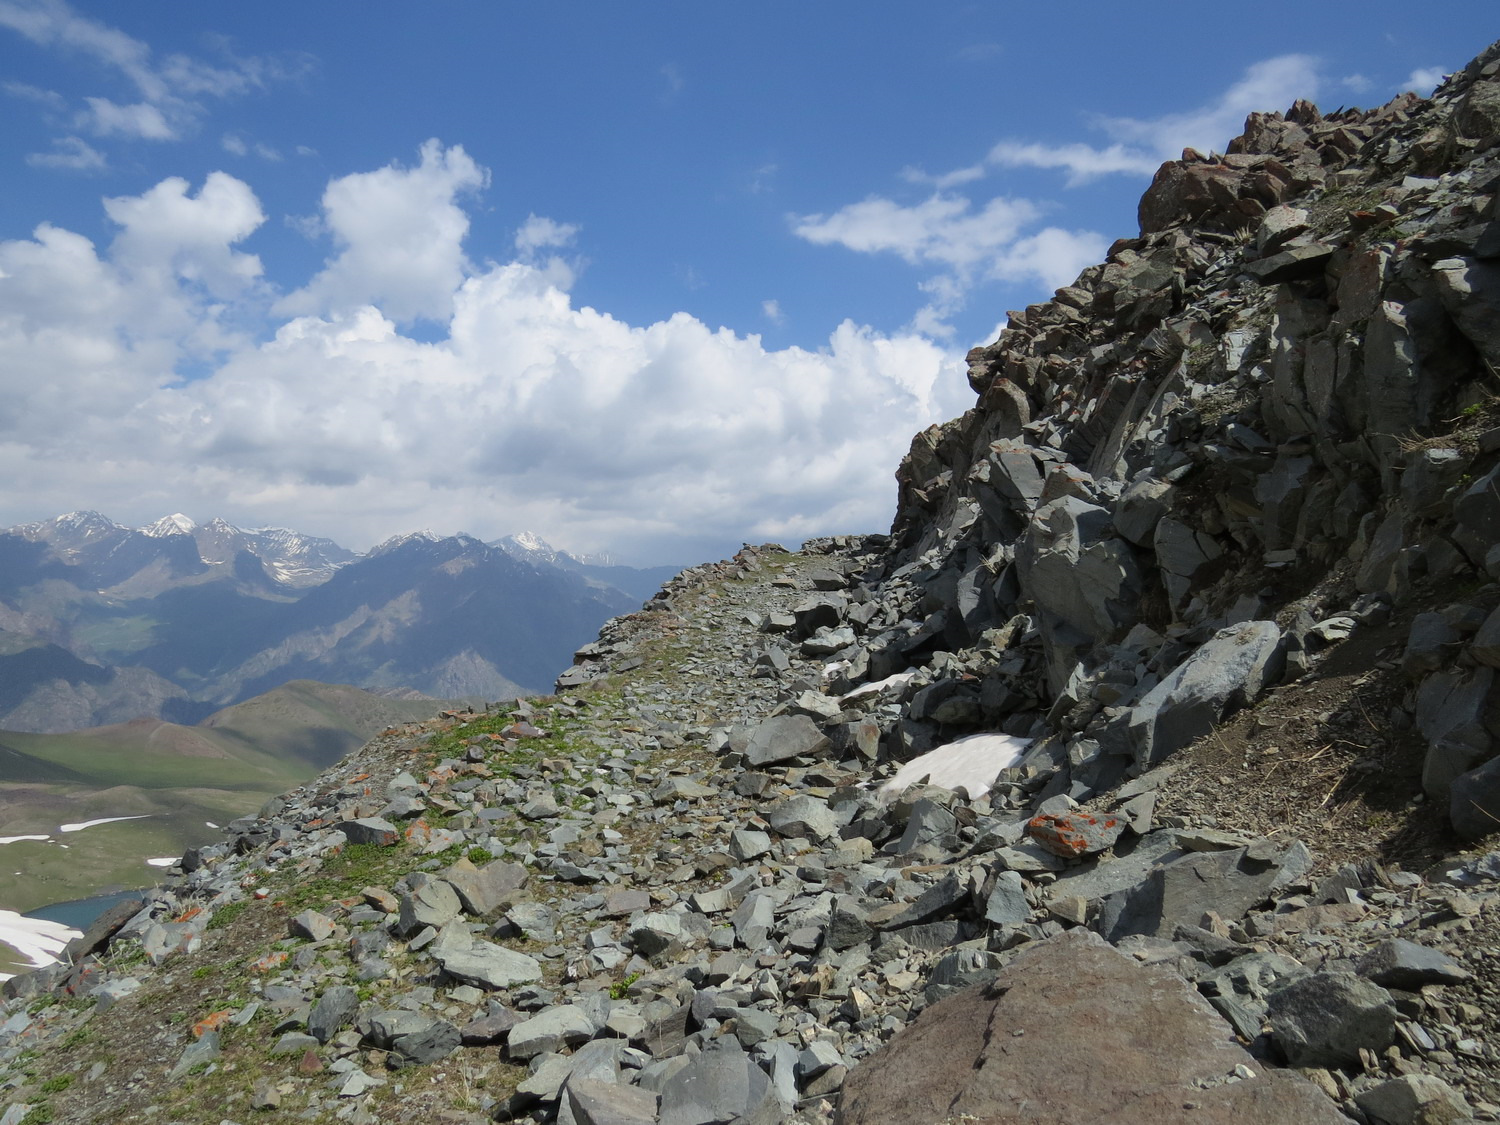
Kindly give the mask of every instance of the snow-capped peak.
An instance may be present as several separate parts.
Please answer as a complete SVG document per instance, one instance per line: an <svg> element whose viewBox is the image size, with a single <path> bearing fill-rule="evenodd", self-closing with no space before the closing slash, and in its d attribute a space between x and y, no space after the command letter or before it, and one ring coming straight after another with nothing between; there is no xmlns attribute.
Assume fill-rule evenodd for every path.
<svg viewBox="0 0 1500 1125"><path fill-rule="evenodd" d="M184 534L191 534L199 527L191 518L181 513L175 513L163 517L151 524L140 529L143 534L152 537L163 537Z"/></svg>
<svg viewBox="0 0 1500 1125"><path fill-rule="evenodd" d="M423 542L434 543L442 541L443 537L428 528L417 531L395 535L379 544L369 552L370 556L379 555L398 548L410 542Z"/></svg>

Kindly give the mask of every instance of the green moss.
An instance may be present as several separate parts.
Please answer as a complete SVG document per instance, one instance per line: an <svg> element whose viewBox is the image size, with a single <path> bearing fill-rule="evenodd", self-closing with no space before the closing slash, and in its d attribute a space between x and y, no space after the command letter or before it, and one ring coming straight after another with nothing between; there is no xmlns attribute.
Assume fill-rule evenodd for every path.
<svg viewBox="0 0 1500 1125"><path fill-rule="evenodd" d="M211 931L226 928L250 906L250 900L242 900L229 903L216 909L208 925L207 929Z"/></svg>

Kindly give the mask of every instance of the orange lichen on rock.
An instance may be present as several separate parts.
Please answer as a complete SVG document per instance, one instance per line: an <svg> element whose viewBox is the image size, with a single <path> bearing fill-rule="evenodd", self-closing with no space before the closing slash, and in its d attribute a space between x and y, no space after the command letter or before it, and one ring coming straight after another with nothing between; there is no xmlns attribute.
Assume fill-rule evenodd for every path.
<svg viewBox="0 0 1500 1125"><path fill-rule="evenodd" d="M1074 810L1069 812L1040 814L1027 823L1027 834L1045 849L1064 858L1075 858L1099 852L1111 846L1123 831L1125 821L1114 815L1098 815L1082 810Z"/></svg>
<svg viewBox="0 0 1500 1125"><path fill-rule="evenodd" d="M220 1030L228 1023L233 1013L232 1009L223 1009L211 1013L192 1025L192 1034L195 1039L200 1038L207 1032Z"/></svg>

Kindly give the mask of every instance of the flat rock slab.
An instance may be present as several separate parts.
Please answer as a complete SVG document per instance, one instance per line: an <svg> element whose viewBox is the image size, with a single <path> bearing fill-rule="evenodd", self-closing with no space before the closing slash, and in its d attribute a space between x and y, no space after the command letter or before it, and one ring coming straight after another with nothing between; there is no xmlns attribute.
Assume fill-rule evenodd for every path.
<svg viewBox="0 0 1500 1125"><path fill-rule="evenodd" d="M830 746L830 741L809 717L802 715L778 715L765 720L752 732L745 750L745 764L754 767L784 761L803 755L814 756L823 754Z"/></svg>
<svg viewBox="0 0 1500 1125"><path fill-rule="evenodd" d="M1084 930L1074 930L1024 948L989 984L975 986L934 1004L880 1052L849 1072L838 1119L843 1125L922 1125L960 1119L975 1125L1008 1122L1108 1122L1112 1125L1231 1125L1347 1125L1347 1119L1319 1089L1292 1072L1269 1070L1234 1041L1230 1028L1185 981L1165 970L1141 965Z"/></svg>
<svg viewBox="0 0 1500 1125"><path fill-rule="evenodd" d="M530 956L487 942L475 941L471 947L454 951L438 958L443 969L451 976L483 988L502 989L540 980L543 974L540 963Z"/></svg>

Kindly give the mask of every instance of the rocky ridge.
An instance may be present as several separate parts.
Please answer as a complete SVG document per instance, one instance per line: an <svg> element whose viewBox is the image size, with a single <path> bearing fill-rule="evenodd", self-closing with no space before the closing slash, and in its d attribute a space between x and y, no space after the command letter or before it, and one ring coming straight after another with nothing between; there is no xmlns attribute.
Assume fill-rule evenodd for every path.
<svg viewBox="0 0 1500 1125"><path fill-rule="evenodd" d="M691 569L580 652L554 698L389 733L184 862L172 884L79 942L69 965L9 981L0 1034L0 1121L89 1120L104 1103L117 1121L436 1119L651 1123L1136 1120L1413 1123L1500 1119L1500 852L1460 852L1498 823L1492 689L1500 624L1497 181L1500 177L1500 44L1425 100L1407 97L1370 112L1255 114L1223 157L1190 152L1163 167L1141 205L1142 233L970 357L976 410L918 437L902 467L893 535L811 543L798 556L749 547L729 563Z"/></svg>

